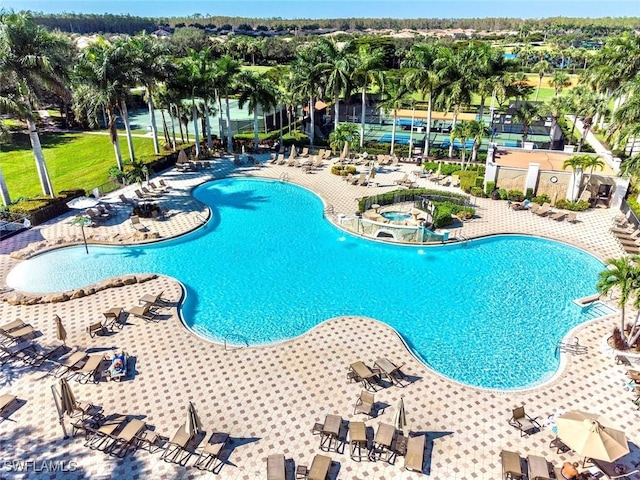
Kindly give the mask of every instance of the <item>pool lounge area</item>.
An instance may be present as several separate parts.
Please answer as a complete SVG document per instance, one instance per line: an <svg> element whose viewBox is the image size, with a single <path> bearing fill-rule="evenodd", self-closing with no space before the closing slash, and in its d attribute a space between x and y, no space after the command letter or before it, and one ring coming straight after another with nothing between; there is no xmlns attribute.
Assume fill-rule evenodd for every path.
<svg viewBox="0 0 640 480"><path fill-rule="evenodd" d="M555 454L548 444L555 437L549 428L524 438L507 423L513 407L524 404L528 413L543 419L561 409L580 409L604 414L626 432L631 444L630 465L639 461L637 424L639 415L624 388L624 370L602 352L601 341L610 331L616 317L587 322L570 333L588 348L586 355L564 356L557 378L537 388L502 393L470 387L445 378L416 360L398 335L382 322L344 312L291 341L255 348L229 348L203 340L185 329L176 309L183 296L181 284L164 275L143 283L136 283L63 302L32 305L0 304L3 319L20 317L42 332L42 343L55 343L54 313L63 319L68 335L67 344L99 351L117 346L134 358L133 374L127 381L72 385L76 397L101 405L106 413L135 414L168 438L184 420L187 401L194 402L207 433L216 430L230 433L230 441L225 448L218 478L239 479L266 478L266 456L278 452L299 465L308 465L320 451L311 427L332 413L377 429L379 423L391 423L396 403L403 397L410 431L427 433L423 476L403 470L401 458L394 465L383 462L354 462L347 453L327 453L333 461L329 478L351 479L362 478L390 479L429 478L441 479L500 478L500 449L545 456L556 464L581 460L572 454ZM58 458L76 462L76 471L66 473L64 478L133 478L134 474L146 478L211 478L211 474L161 461L159 454L136 450L120 460L85 447L81 435L65 440L56 417L50 387L56 381L41 371L4 365L0 371L1 392L10 391L18 396L20 402L8 421L0 422L0 452L11 448L11 460L47 457L53 451ZM324 169L313 175L282 166L237 167L227 158L210 171L189 173L165 172L163 176L173 187L166 201L173 207L169 220L147 225L162 238L170 238L198 227L207 217L207 210L190 196L191 189L215 175L277 178L286 171L291 182L312 190L338 213L355 210L355 198L363 194L362 187L347 185ZM465 223L461 230L468 239L494 233L534 234L586 249L601 260L621 254L618 245L607 232L615 213L602 208L581 214L576 225L555 222L506 208L502 202L478 199L478 219ZM351 413L362 386L346 382L347 367L358 359L371 366L378 357L386 357L400 364L411 380L406 387L388 386L375 392L376 401L390 405L372 419ZM128 316L127 325L107 336L90 338L84 329L112 306L133 307L141 296L161 292L170 303L157 324ZM5 240L1 247L3 279L18 261L8 255L32 242L52 241L76 234L65 217ZM92 235L114 241L132 228L123 221L95 229ZM367 187L367 194L393 189L393 180L415 167L403 164L399 170L381 174L380 187ZM431 297L433 315L446 320L447 307ZM285 293L296 285L272 281L268 288ZM30 473L29 478L54 478L55 472ZM408 301L420 294L414 289L406 289ZM188 261L197 262L202 252L196 252ZM512 293L527 294L517 284ZM554 293L537 291L530 294L550 296ZM322 297L322 289L311 294ZM252 295L250 283L245 295Z"/></svg>

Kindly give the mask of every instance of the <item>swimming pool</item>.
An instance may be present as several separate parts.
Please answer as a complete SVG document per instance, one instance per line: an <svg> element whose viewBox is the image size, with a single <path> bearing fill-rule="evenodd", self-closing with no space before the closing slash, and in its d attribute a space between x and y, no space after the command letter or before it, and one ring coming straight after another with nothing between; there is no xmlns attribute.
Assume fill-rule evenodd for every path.
<svg viewBox="0 0 640 480"><path fill-rule="evenodd" d="M181 312L186 323L197 333L218 342L226 337L242 339L253 345L280 341L300 335L326 319L343 315L360 315L379 319L397 330L417 356L439 373L465 383L486 388L509 389L526 387L548 379L559 367L555 346L568 330L588 319L572 300L594 293L597 274L604 266L590 255L561 243L523 236L494 237L458 245L430 248L399 246L359 239L339 230L323 218L323 204L315 194L290 183L250 179L226 179L204 184L194 191L194 196L212 207L212 220L203 228L177 239L144 246L118 247L89 246L90 256L80 246L52 251L21 263L8 274L7 284L17 289L40 292L73 289L109 277L130 273L153 272L172 276L184 283L188 294Z"/></svg>

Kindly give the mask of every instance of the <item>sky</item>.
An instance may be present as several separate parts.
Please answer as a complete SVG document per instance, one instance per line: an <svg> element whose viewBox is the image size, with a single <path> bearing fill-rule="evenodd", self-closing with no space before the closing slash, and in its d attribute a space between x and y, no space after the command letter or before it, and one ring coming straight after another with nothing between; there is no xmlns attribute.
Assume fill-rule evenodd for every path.
<svg viewBox="0 0 640 480"><path fill-rule="evenodd" d="M190 16L195 14L264 18L280 17L285 18L331 18L374 17L409 18L459 18L482 17L539 18L560 16L571 17L640 17L640 0L634 0L460 0L385 0L191 0L187 1L173 0L75 0L0 0L0 8L48 13L94 13L129 14L135 16L162 17Z"/></svg>

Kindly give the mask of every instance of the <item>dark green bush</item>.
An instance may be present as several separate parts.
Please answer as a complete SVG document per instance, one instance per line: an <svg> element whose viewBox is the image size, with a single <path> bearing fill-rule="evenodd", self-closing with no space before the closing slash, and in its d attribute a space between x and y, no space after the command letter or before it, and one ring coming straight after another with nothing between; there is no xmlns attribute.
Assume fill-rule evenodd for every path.
<svg viewBox="0 0 640 480"><path fill-rule="evenodd" d="M543 194L536 196L531 199L532 202L542 205L543 203L547 203L550 202L550 197L546 194Z"/></svg>
<svg viewBox="0 0 640 480"><path fill-rule="evenodd" d="M516 190L510 190L507 195L507 199L513 201L519 202L523 201L525 197L523 193L523 192Z"/></svg>
<svg viewBox="0 0 640 480"><path fill-rule="evenodd" d="M499 191L500 199L505 200L509 199L508 198L508 193L506 189L501 188Z"/></svg>
<svg viewBox="0 0 640 480"><path fill-rule="evenodd" d="M475 196L476 197L484 197L484 193L482 187L474 186L475 187L471 187L470 191L471 195Z"/></svg>
<svg viewBox="0 0 640 480"><path fill-rule="evenodd" d="M555 207L559 209L564 209L572 211L583 211L587 210L590 206L589 202L581 200L575 202L571 202L565 199L561 199L556 201Z"/></svg>
<svg viewBox="0 0 640 480"><path fill-rule="evenodd" d="M412 189L400 189L369 197L364 197L359 200L358 205L358 212L361 213L365 211L367 206L376 203L380 205L389 205L397 202L412 201L416 199L416 197L423 196L430 198L435 205L444 202L437 199L446 197L450 204L456 205L456 200L462 209L468 202L470 198L466 195L450 192L444 192L441 190L437 190L421 188L414 188Z"/></svg>
<svg viewBox="0 0 640 480"><path fill-rule="evenodd" d="M451 224L454 220L452 216L453 215L463 218L470 218L475 215L475 209L450 202L444 201L446 202L434 202L436 208L433 219L433 224L435 228L441 228Z"/></svg>
<svg viewBox="0 0 640 480"><path fill-rule="evenodd" d="M334 164L331 168L331 173L335 175L344 176L346 176L350 174L355 174L356 172L356 167L352 165L344 165Z"/></svg>
<svg viewBox="0 0 640 480"><path fill-rule="evenodd" d="M531 200L531 199L533 196L533 189L531 188L527 188L525 196L525 198Z"/></svg>
<svg viewBox="0 0 640 480"><path fill-rule="evenodd" d="M460 176L460 187L464 192L469 193L471 190L471 188L476 186L477 171L473 170L458 171L458 175Z"/></svg>

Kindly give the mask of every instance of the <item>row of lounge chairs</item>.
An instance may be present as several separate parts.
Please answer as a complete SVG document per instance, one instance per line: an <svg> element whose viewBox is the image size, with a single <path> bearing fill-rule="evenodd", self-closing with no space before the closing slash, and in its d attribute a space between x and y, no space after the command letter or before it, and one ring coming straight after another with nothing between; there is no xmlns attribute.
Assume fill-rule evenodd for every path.
<svg viewBox="0 0 640 480"><path fill-rule="evenodd" d="M103 312L104 320L93 323L87 327L87 332L92 338L97 335L106 334L116 328L121 329L126 325L127 314L143 319L148 322L158 322L161 309L170 307L171 303L167 300L162 298L164 292L162 291L156 294L146 294L139 298L139 305L134 306L125 311L123 308L119 307L112 308L105 312Z"/></svg>
<svg viewBox="0 0 640 480"><path fill-rule="evenodd" d="M530 209L531 212L539 216L543 217L545 216L553 220L558 221L562 221L566 218L567 222L574 223L577 221L577 214L574 212L565 213L567 212L554 212L552 208L550 203L546 202L541 205L533 203ZM517 208L511 207L518 210L523 208Z"/></svg>
<svg viewBox="0 0 640 480"><path fill-rule="evenodd" d="M610 231L627 254L640 254L640 229L635 228L635 225L629 224L623 221L610 228Z"/></svg>
<svg viewBox="0 0 640 480"><path fill-rule="evenodd" d="M350 365L347 375L348 381L353 381L361 383L368 390L376 391L378 386L382 386L382 378L386 378L392 384L402 387L406 386L408 379L401 369L402 365L398 366L382 356L375 361L373 369L371 369L362 361L355 362Z"/></svg>

